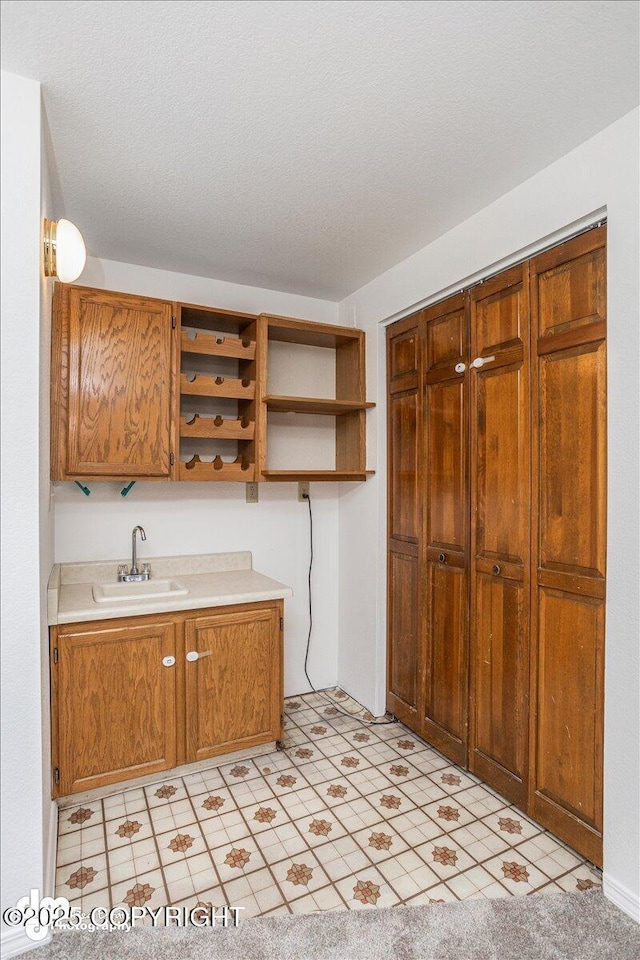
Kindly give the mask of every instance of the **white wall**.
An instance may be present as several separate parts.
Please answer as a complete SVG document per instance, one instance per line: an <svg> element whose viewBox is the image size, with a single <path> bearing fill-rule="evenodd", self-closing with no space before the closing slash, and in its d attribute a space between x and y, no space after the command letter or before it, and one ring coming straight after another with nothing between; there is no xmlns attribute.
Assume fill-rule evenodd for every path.
<svg viewBox="0 0 640 960"><path fill-rule="evenodd" d="M46 894L54 894L57 841L57 807L51 797L51 752L49 634L47 620L46 588L54 560L54 520L50 474L50 378L51 356L51 316L53 280L45 278L41 264L40 287L40 345L39 368L40 385L39 398L40 421L39 428L39 517L40 575L41 666L42 763L44 864L45 872L44 883ZM41 218L53 218L49 169L44 132L44 113L42 113L41 146Z"/></svg>
<svg viewBox="0 0 640 960"><path fill-rule="evenodd" d="M368 397L379 402L369 421L369 465L378 470L375 479L340 498L340 605L339 682L377 710L384 704L385 679L384 668L385 624L384 611L386 526L384 321L403 315L523 256L543 243L562 239L606 209L608 220L608 311L609 455L605 742L605 823L604 860L605 890L617 903L640 919L640 768L639 589L640 581L638 437L640 367L638 197L639 166L638 113L636 109L484 210L348 297L340 306L341 321L364 327L368 333ZM365 655L375 635L377 656Z"/></svg>
<svg viewBox="0 0 640 960"><path fill-rule="evenodd" d="M45 515L47 458L47 436L40 437L40 321L41 115L40 84L2 71L2 312L1 335L2 514L1 527L2 564L1 631L2 766L1 789L2 843L2 907L11 906L34 887L44 890L44 837L48 835L50 803L43 774L47 756L43 733L42 649L46 636L46 620L42 621L41 559L45 567L50 553ZM21 930L2 929L3 956L29 943ZM39 527L42 515L45 540L41 549ZM42 321L46 329L46 310Z"/></svg>
<svg viewBox="0 0 640 960"><path fill-rule="evenodd" d="M116 558L128 555L131 528L140 522L149 537L140 549L143 556L251 550L255 569L293 587L294 596L285 607L285 688L287 695L308 691L303 666L308 627L307 574L309 550L307 505L298 502L296 484L260 484L258 505L245 503L245 484L169 483L137 483L125 500L119 494L122 484L90 483L91 496L87 498L71 483L55 484L55 561ZM268 312L332 323L337 322L337 303L131 265L90 258L78 282L86 285L249 312ZM338 490L335 484L311 484L314 516L314 629L308 672L318 688L336 683L337 676L338 598ZM325 351L302 352L302 372L306 380L306 392L327 395L327 376L335 370L333 362L329 368ZM333 440L317 430L313 433L318 446L333 449ZM276 378L283 351L276 344L274 371ZM279 388L288 393L293 384L289 382ZM277 393L279 381L269 384Z"/></svg>

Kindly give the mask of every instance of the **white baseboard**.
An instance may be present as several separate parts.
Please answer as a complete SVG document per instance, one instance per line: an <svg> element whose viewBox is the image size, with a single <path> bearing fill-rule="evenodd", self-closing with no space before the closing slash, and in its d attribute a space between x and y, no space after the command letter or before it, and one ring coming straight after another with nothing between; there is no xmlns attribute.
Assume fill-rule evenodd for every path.
<svg viewBox="0 0 640 960"><path fill-rule="evenodd" d="M638 923L640 923L640 897L630 891L624 886L606 875L603 878L603 889L604 895L630 917Z"/></svg>
<svg viewBox="0 0 640 960"><path fill-rule="evenodd" d="M44 869L43 896L55 897L55 884L57 853L58 819L58 804L53 800L50 805L49 818L48 843L44 853Z"/></svg>
<svg viewBox="0 0 640 960"><path fill-rule="evenodd" d="M0 953L2 960L8 960L13 957L23 954L47 943L51 940L52 936L51 931L44 940L35 941L31 940L27 935L24 927L14 929L10 928L2 930L0 937Z"/></svg>

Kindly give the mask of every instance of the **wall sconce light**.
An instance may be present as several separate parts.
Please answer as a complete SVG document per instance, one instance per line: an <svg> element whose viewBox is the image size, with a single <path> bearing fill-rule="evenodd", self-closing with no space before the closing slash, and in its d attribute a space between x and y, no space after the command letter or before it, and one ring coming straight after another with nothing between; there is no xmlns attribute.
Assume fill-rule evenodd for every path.
<svg viewBox="0 0 640 960"><path fill-rule="evenodd" d="M72 282L78 278L84 269L86 258L86 248L82 235L76 226L68 220L62 219L56 222L45 218L43 235L44 253L44 272L46 277L56 277L63 282Z"/></svg>

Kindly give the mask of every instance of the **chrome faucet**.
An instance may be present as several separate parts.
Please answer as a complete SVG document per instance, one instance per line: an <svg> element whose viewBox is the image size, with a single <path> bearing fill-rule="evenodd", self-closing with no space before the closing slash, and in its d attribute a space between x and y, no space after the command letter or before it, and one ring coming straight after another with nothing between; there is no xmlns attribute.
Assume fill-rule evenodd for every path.
<svg viewBox="0 0 640 960"><path fill-rule="evenodd" d="M138 569L137 558L137 546L136 535L139 531L142 542L146 540L146 534L142 526L138 525L132 529L132 558L131 567L128 572L125 565L119 565L117 575L118 581L123 582L136 582L149 580L151 575L151 568L149 563L142 563L142 569Z"/></svg>

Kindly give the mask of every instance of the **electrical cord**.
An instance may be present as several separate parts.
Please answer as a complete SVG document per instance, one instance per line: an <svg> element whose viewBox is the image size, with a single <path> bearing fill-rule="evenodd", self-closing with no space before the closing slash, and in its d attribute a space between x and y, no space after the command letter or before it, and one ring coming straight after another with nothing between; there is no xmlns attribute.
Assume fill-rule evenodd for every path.
<svg viewBox="0 0 640 960"><path fill-rule="evenodd" d="M312 691L317 695L322 697L335 709L344 716L357 719L364 724L372 725L387 725L396 722L394 718L369 720L356 713L348 711L341 707L323 691L316 689L310 678L308 670L308 662L313 624L312 585L312 574L314 554L313 547L313 518L310 494L303 494L303 498L307 503L309 514L309 530L310 556L308 572L308 594L309 616L309 625L304 664L304 670L307 681Z"/></svg>

